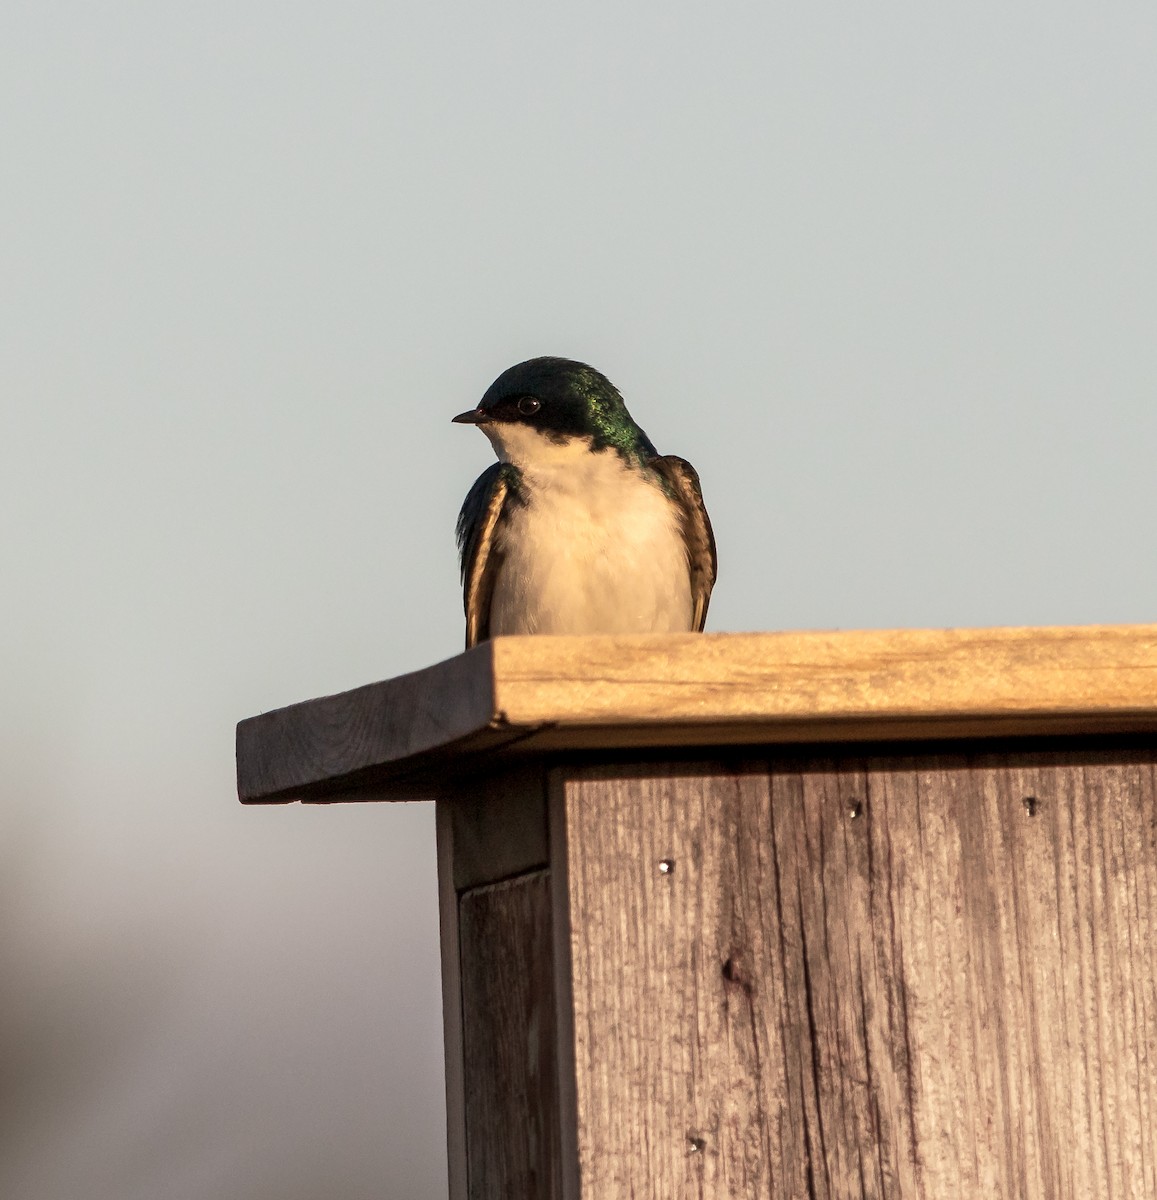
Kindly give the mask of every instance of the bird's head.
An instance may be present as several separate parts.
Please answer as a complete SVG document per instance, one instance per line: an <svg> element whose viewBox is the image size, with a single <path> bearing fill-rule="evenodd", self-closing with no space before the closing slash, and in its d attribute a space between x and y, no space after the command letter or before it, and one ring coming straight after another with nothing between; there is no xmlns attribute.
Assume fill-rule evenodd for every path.
<svg viewBox="0 0 1157 1200"><path fill-rule="evenodd" d="M478 425L491 441L500 459L519 465L584 450L597 452L613 448L626 458L636 460L657 454L643 430L632 419L619 392L604 375L586 364L558 357L539 357L516 365L503 372L486 392L477 407L453 418L454 422Z"/></svg>

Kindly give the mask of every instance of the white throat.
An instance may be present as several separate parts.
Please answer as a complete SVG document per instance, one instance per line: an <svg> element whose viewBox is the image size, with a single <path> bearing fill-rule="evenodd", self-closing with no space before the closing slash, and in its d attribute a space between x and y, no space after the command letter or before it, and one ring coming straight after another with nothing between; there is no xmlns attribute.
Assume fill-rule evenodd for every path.
<svg viewBox="0 0 1157 1200"><path fill-rule="evenodd" d="M495 422L483 424L481 428L490 441L500 461L510 463L524 470L542 466L560 466L567 463L578 463L584 456L592 453L592 439L588 436L577 436L559 440L552 439L534 428L519 422Z"/></svg>

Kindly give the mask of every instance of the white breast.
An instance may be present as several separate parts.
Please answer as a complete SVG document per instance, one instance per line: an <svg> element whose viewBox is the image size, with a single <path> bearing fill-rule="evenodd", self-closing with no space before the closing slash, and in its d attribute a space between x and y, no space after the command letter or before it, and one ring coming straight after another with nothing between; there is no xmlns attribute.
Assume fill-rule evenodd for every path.
<svg viewBox="0 0 1157 1200"><path fill-rule="evenodd" d="M491 601L490 634L606 634L690 631L693 611L688 561L677 509L657 484L611 449L592 454L585 441L551 445L546 453L535 434L535 454L523 455L494 439L502 457L519 465L527 503L508 502L509 519L495 547L503 556Z"/></svg>

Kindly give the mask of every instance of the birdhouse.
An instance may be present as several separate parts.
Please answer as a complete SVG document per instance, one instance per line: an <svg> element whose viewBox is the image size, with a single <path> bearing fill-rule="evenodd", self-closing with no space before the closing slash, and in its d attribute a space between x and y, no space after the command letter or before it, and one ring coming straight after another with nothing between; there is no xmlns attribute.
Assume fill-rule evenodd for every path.
<svg viewBox="0 0 1157 1200"><path fill-rule="evenodd" d="M872 1198L1017 1197L1021 1198L1157 1197L1157 626L840 633L499 638L426 670L254 717L238 725L238 792L245 803L431 799L437 812L451 1191L452 1198Z"/></svg>

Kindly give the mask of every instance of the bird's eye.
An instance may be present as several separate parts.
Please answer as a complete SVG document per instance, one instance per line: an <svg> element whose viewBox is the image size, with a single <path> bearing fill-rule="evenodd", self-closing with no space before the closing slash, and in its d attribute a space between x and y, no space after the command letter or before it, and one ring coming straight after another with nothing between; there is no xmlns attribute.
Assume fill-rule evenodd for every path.
<svg viewBox="0 0 1157 1200"><path fill-rule="evenodd" d="M536 398L532 396L523 396L518 401L517 406L519 413L525 416L530 416L538 412L541 407L540 401Z"/></svg>

